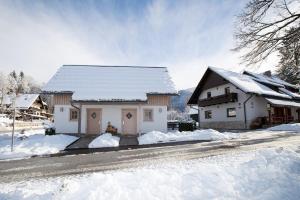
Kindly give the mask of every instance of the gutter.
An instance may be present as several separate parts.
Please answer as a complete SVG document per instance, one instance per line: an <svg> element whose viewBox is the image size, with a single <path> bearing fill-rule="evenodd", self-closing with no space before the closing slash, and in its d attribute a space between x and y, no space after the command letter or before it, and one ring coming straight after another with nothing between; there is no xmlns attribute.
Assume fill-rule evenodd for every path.
<svg viewBox="0 0 300 200"><path fill-rule="evenodd" d="M250 94L250 98L249 96L243 103L244 111L244 124L246 130L247 128L247 121L246 108L246 104L253 96L253 94Z"/></svg>
<svg viewBox="0 0 300 200"><path fill-rule="evenodd" d="M75 102L71 101L70 102L71 106L78 110L78 116L79 114L78 119L78 134L82 133L81 132L81 108L81 104L79 104L80 106L78 107L76 107L73 103Z"/></svg>

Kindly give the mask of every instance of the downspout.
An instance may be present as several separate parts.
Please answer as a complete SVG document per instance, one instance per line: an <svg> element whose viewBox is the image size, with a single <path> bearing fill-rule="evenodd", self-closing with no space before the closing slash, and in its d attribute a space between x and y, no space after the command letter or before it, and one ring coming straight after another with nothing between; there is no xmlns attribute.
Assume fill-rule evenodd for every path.
<svg viewBox="0 0 300 200"><path fill-rule="evenodd" d="M79 107L76 107L73 103L73 101L69 102L71 103L71 106L78 110L78 134L82 133L81 132L81 105L79 102Z"/></svg>
<svg viewBox="0 0 300 200"><path fill-rule="evenodd" d="M247 128L247 117L246 108L246 104L253 96L253 94L251 94L250 97L249 97L243 102L244 112L244 124L246 130Z"/></svg>
<svg viewBox="0 0 300 200"><path fill-rule="evenodd" d="M200 129L201 128L200 123L200 109L198 105L198 129Z"/></svg>

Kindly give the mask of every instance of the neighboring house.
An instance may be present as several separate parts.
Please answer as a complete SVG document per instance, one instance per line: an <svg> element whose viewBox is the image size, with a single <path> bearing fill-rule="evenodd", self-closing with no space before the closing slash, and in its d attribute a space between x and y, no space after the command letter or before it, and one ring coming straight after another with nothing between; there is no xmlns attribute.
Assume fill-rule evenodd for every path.
<svg viewBox="0 0 300 200"><path fill-rule="evenodd" d="M300 100L299 87L281 80L267 72L263 74L258 74L246 71L242 73L238 73L217 68L208 67L188 103L190 105L199 105L199 127L204 128L229 129L241 129L258 128L264 125L286 123L294 121L299 122L300 116Z"/></svg>
<svg viewBox="0 0 300 200"><path fill-rule="evenodd" d="M155 130L165 132L167 131L167 109L170 102L170 96L177 94L166 67L145 67L123 66L104 66L82 65L64 65L56 73L43 89L43 93L53 94L54 114L54 124L58 133L78 133L97 134L105 132L108 122L117 129L120 134L134 134L143 133Z"/></svg>
<svg viewBox="0 0 300 200"><path fill-rule="evenodd" d="M198 107L194 106L191 106L189 110L188 115L190 120L193 120L197 122L200 120L198 120L199 118Z"/></svg>
<svg viewBox="0 0 300 200"><path fill-rule="evenodd" d="M15 103L15 107L17 110L17 118L24 120L43 119L50 119L52 118L52 114L48 112L48 106L42 99L39 94L18 94L16 97ZM12 101L13 101L11 96L10 95L6 95L4 96L3 105L5 106L6 110L8 110L11 112L12 107L13 109Z"/></svg>

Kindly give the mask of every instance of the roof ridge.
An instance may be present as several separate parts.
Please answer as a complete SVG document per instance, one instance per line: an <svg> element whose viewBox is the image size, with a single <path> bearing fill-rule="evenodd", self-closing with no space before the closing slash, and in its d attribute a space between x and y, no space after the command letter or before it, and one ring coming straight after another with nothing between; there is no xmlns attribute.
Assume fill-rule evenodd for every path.
<svg viewBox="0 0 300 200"><path fill-rule="evenodd" d="M123 68L158 68L167 69L167 67L153 66L129 66L113 65L72 65L66 64L68 65L62 65L62 67L68 66L81 67L105 67L103 68L107 67L108 69L108 67Z"/></svg>

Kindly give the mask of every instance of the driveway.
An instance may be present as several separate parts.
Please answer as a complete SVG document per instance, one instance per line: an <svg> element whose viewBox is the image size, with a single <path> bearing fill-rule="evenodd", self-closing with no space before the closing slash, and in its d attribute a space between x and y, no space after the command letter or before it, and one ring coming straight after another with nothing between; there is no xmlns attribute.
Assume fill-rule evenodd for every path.
<svg viewBox="0 0 300 200"><path fill-rule="evenodd" d="M67 175L101 171L135 167L143 165L148 165L154 162L167 162L171 160L182 160L195 159L229 153L239 151L250 151L256 149L274 147L285 147L291 145L298 145L300 148L300 135L290 134L279 134L263 137L255 136L250 138L246 137L227 141L219 141L198 143L173 146L168 146L140 149L125 150L108 152L100 152L89 154L70 155L54 157L36 157L22 160L0 161L0 182L22 181L26 179Z"/></svg>

